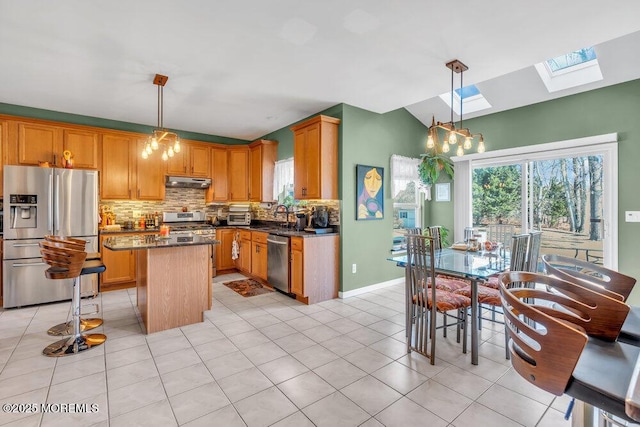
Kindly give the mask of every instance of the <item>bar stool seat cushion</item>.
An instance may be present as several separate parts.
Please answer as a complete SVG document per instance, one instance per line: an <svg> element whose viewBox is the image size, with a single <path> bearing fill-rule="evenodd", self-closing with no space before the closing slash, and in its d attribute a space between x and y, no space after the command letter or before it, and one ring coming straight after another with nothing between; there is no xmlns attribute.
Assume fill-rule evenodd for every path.
<svg viewBox="0 0 640 427"><path fill-rule="evenodd" d="M84 275L105 272L106 268L102 261L99 258L94 260L88 260L84 262L80 275Z"/></svg>
<svg viewBox="0 0 640 427"><path fill-rule="evenodd" d="M640 347L618 342L609 342L594 338L590 338L581 354L565 392L568 395L585 402L630 422L635 422L625 414L625 399L630 380L630 374L634 369L640 351Z"/></svg>

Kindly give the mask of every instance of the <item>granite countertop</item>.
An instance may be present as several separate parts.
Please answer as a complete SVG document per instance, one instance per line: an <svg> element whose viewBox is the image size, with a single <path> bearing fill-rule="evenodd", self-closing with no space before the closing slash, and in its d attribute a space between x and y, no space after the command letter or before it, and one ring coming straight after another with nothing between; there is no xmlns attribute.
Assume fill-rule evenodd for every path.
<svg viewBox="0 0 640 427"><path fill-rule="evenodd" d="M225 228L239 228L251 231L256 231L283 236L309 238L318 237L340 235L333 227L332 231L325 233L317 233L302 231L297 231L293 228L289 229L280 227L278 225L256 224L257 225L243 226L217 226L216 228L224 229Z"/></svg>
<svg viewBox="0 0 640 427"><path fill-rule="evenodd" d="M123 250L154 249L171 247L190 246L217 244L221 242L215 239L215 236L187 235L175 235L165 238L161 238L157 235L138 235L136 236L116 236L110 237L104 240L103 245L105 248L116 251Z"/></svg>
<svg viewBox="0 0 640 427"><path fill-rule="evenodd" d="M119 230L112 230L100 229L99 232L101 234L112 234L114 235L126 233L159 233L159 228L155 228L138 229L132 228L134 229L128 229L122 228Z"/></svg>

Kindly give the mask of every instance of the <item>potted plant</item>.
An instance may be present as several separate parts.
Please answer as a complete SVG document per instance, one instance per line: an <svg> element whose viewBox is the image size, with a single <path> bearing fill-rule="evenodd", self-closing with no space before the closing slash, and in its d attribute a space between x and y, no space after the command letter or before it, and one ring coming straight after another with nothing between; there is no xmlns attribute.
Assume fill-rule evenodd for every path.
<svg viewBox="0 0 640 427"><path fill-rule="evenodd" d="M429 152L421 155L423 161L418 165L418 170L422 183L428 186L430 186L437 182L441 172L444 171L452 180L454 175L454 167L453 163L449 157L437 151L435 147Z"/></svg>

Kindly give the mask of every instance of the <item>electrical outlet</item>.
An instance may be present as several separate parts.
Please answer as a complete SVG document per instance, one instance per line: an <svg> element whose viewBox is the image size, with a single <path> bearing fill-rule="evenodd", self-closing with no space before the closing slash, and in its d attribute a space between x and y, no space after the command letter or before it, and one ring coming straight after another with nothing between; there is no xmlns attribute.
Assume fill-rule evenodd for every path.
<svg viewBox="0 0 640 427"><path fill-rule="evenodd" d="M133 216L136 220L137 219L141 216L141 211L137 210L139 211L134 210L133 212Z"/></svg>
<svg viewBox="0 0 640 427"><path fill-rule="evenodd" d="M357 271L357 266L354 262L354 264L352 264L352 272L354 275Z"/></svg>
<svg viewBox="0 0 640 427"><path fill-rule="evenodd" d="M625 221L628 222L640 222L640 211L625 211Z"/></svg>

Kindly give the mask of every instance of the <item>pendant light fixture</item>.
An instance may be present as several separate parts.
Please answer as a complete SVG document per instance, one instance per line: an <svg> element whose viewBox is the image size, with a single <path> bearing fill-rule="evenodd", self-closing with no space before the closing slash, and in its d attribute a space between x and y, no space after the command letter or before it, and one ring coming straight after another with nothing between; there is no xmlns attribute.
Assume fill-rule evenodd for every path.
<svg viewBox="0 0 640 427"><path fill-rule="evenodd" d="M440 122L436 122L432 115L432 123L428 130L427 149L433 149L438 143L438 130L441 129L445 131L441 149L443 153L449 152L451 146L457 146L456 155L459 156L464 155L464 150L471 149L475 138L478 138L477 152L481 153L485 151L484 139L482 133L472 134L468 128L463 128L463 73L469 68L457 59L450 62L446 63L447 68L451 69L451 88L450 121L445 123ZM454 109L454 72L460 74L460 120L457 128L453 118Z"/></svg>
<svg viewBox="0 0 640 427"><path fill-rule="evenodd" d="M143 159L147 159L152 152L159 149L162 144L163 149L162 158L166 162L169 157L173 157L175 153L179 153L181 149L180 140L177 134L164 128L163 123L163 89L169 77L167 77L156 73L153 84L158 86L158 121L157 128L153 130L149 137L144 149L141 154Z"/></svg>

